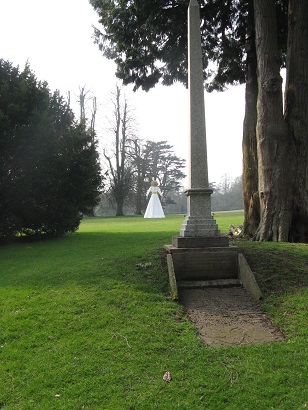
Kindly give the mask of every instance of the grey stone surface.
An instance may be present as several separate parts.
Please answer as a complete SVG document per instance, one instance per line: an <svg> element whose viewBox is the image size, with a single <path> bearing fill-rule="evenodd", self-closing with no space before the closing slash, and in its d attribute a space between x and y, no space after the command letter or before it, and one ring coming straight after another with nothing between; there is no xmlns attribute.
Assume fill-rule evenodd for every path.
<svg viewBox="0 0 308 410"><path fill-rule="evenodd" d="M258 300L262 299L262 293L257 283L253 273L251 270L249 265L244 255L240 253L238 255L238 276L246 290L254 297L254 299Z"/></svg>
<svg viewBox="0 0 308 410"><path fill-rule="evenodd" d="M241 286L241 281L238 279L215 279L217 280L196 281L179 281L178 284L178 288L181 289L192 289L209 288L213 288L217 287L222 288L237 286Z"/></svg>
<svg viewBox="0 0 308 410"><path fill-rule="evenodd" d="M212 237L219 236L219 232L218 227L213 219L206 219L196 218L191 216L187 216L184 221L180 230L180 235L184 237Z"/></svg>
<svg viewBox="0 0 308 410"><path fill-rule="evenodd" d="M180 236L176 236L172 238L172 244L174 247L181 248L196 248L219 247L224 247L228 246L229 241L227 237L219 236L215 236L205 237L207 236L199 237L190 237Z"/></svg>
<svg viewBox="0 0 308 410"><path fill-rule="evenodd" d="M186 286L192 288L220 286L229 286L241 284L252 297L257 301L262 298L262 293L250 268L244 256L236 246L196 248L182 248L170 245L166 245L169 280L173 297L177 299L178 295L177 288Z"/></svg>
<svg viewBox="0 0 308 410"><path fill-rule="evenodd" d="M171 254L167 254L167 263L168 269L169 281L171 293L172 300L178 300L178 291L176 279L174 269L173 261L172 256Z"/></svg>
<svg viewBox="0 0 308 410"><path fill-rule="evenodd" d="M237 278L238 276L238 253L239 251L237 247L216 247L200 249L190 248L178 248L170 246L166 246L167 253L172 254L173 268L176 281L190 281L195 280L200 281L209 280Z"/></svg>
<svg viewBox="0 0 308 410"><path fill-rule="evenodd" d="M208 178L207 155L206 138L205 115L203 80L203 63L201 47L200 18L199 3L195 0L191 0L188 9L188 77L189 99L190 127L190 188L208 188Z"/></svg>

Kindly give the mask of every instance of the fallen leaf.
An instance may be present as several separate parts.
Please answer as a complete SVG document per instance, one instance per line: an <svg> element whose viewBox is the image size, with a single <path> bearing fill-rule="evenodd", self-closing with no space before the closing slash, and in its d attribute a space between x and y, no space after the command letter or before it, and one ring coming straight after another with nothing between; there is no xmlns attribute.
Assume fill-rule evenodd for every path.
<svg viewBox="0 0 308 410"><path fill-rule="evenodd" d="M171 373L167 371L164 375L163 378L164 381L169 382L170 382L172 378Z"/></svg>

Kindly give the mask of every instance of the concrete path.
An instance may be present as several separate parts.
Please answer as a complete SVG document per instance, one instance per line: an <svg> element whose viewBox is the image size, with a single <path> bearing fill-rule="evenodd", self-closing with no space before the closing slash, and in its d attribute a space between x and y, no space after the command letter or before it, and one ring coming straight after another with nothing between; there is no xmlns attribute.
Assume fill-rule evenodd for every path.
<svg viewBox="0 0 308 410"><path fill-rule="evenodd" d="M188 289L180 289L179 294L180 301L184 306L188 316L195 326L201 338L206 345L212 346L249 345L283 341L283 336L279 330L271 324L269 319L260 308L258 303L251 297L243 287L218 288Z"/></svg>

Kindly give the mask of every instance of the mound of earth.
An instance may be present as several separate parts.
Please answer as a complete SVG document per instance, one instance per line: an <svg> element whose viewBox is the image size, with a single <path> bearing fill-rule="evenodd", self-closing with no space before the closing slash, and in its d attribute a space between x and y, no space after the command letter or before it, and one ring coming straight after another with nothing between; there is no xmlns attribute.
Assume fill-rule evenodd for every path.
<svg viewBox="0 0 308 410"><path fill-rule="evenodd" d="M201 338L206 345L212 346L249 345L283 341L283 336L279 330L271 324L269 319L260 308L259 304L250 296L244 288L238 287L220 288L214 288L182 289L179 291L180 301L184 306L188 316L195 326Z"/></svg>

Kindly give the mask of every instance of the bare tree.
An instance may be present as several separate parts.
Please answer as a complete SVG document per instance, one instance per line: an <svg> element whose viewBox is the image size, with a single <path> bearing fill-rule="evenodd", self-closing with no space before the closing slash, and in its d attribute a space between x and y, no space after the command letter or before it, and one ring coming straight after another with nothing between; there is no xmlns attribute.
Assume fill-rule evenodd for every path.
<svg viewBox="0 0 308 410"><path fill-rule="evenodd" d="M86 119L85 109L87 93L88 95L89 91L90 90L86 90L84 85L83 87L79 87L79 100L78 100L80 108L80 121L85 121Z"/></svg>
<svg viewBox="0 0 308 410"><path fill-rule="evenodd" d="M116 215L122 217L124 204L132 188L132 178L133 170L131 158L131 153L133 142L135 138L134 133L134 119L126 97L121 98L122 96L120 87L116 86L116 90L113 96L112 103L113 108L112 117L110 120L111 126L110 130L113 136L113 152L107 152L107 149L104 149L104 158L106 159L108 166L107 174L109 178L110 193L116 203Z"/></svg>
<svg viewBox="0 0 308 410"><path fill-rule="evenodd" d="M93 105L92 108L91 120L90 129L93 134L95 131L95 124L97 109L97 101L95 95L92 100Z"/></svg>

